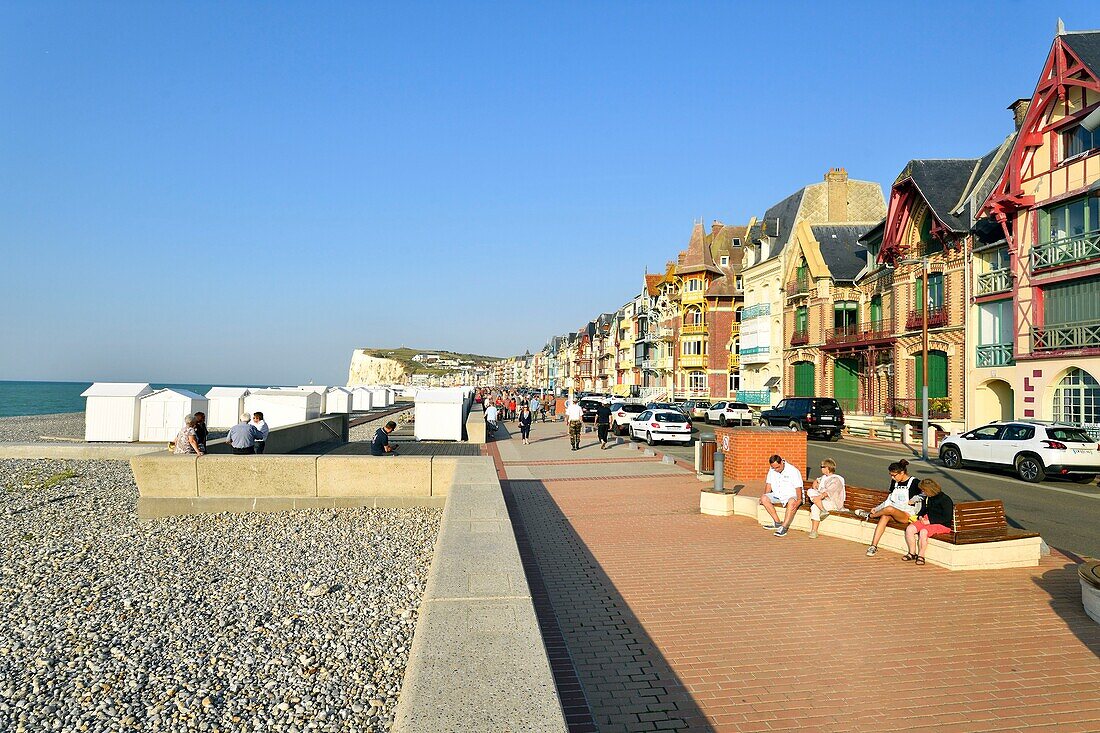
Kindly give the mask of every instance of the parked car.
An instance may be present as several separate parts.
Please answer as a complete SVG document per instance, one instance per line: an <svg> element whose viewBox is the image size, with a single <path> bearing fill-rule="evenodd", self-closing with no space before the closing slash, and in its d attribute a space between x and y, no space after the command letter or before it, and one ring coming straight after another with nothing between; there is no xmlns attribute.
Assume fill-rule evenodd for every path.
<svg viewBox="0 0 1100 733"><path fill-rule="evenodd" d="M644 404L638 403L620 402L611 405L612 415L612 431L618 435L626 435L629 431L630 423L634 417L644 412L646 408Z"/></svg>
<svg viewBox="0 0 1100 733"><path fill-rule="evenodd" d="M788 427L794 430L805 430L810 436L822 436L834 441L839 440L844 424L843 411L835 398L802 397L784 398L774 409L761 411L760 420L762 425Z"/></svg>
<svg viewBox="0 0 1100 733"><path fill-rule="evenodd" d="M959 468L967 464L1012 469L1022 480L1034 483L1042 482L1047 476L1062 476L1084 483L1091 482L1100 472L1100 445L1082 428L1070 425L1020 421L994 423L962 433L956 433L945 438L939 449L939 456L944 465L950 468Z"/></svg>
<svg viewBox="0 0 1100 733"><path fill-rule="evenodd" d="M753 421L753 412L746 403L727 401L720 401L710 406L704 413L704 420L708 423L712 422L722 426L735 425L751 425Z"/></svg>
<svg viewBox="0 0 1100 733"><path fill-rule="evenodd" d="M686 415L680 405L673 403L650 402L646 406L646 410L669 410L678 411Z"/></svg>
<svg viewBox="0 0 1100 733"><path fill-rule="evenodd" d="M705 417L705 411L709 408L710 404L709 400L697 399L693 399L682 403L682 410L688 417L701 419Z"/></svg>
<svg viewBox="0 0 1100 733"><path fill-rule="evenodd" d="M586 397L579 400L579 404L582 410L582 422L595 422L597 410L601 405L605 404L603 401L592 397Z"/></svg>
<svg viewBox="0 0 1100 733"><path fill-rule="evenodd" d="M634 417L630 424L630 435L634 440L645 439L650 446L660 442L673 442L690 443L692 439L692 425L689 418L683 413L678 410L660 409L648 409Z"/></svg>

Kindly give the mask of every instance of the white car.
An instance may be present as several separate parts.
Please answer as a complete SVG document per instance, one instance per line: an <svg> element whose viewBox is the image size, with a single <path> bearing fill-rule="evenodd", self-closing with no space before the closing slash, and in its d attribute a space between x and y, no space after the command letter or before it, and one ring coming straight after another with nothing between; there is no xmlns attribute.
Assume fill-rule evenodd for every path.
<svg viewBox="0 0 1100 733"><path fill-rule="evenodd" d="M752 410L744 403L729 401L722 401L714 404L706 410L705 422L725 426L734 424L741 425L751 425L753 420Z"/></svg>
<svg viewBox="0 0 1100 733"><path fill-rule="evenodd" d="M612 416L612 432L617 435L626 435L629 431L631 421L646 409L644 404L633 402L621 402L611 404Z"/></svg>
<svg viewBox="0 0 1100 733"><path fill-rule="evenodd" d="M630 424L630 435L634 440L645 439L650 446L658 442L673 442L690 443L692 439L692 424L687 416L677 410L657 409L659 410L647 410L634 417Z"/></svg>
<svg viewBox="0 0 1100 733"><path fill-rule="evenodd" d="M1082 428L1068 425L1030 421L1002 421L964 432L952 434L944 440L939 449L940 460L949 468L958 468L967 465L1011 468L1022 480L1035 483L1043 481L1047 476L1062 476L1084 483L1092 481L1100 471L1100 445Z"/></svg>

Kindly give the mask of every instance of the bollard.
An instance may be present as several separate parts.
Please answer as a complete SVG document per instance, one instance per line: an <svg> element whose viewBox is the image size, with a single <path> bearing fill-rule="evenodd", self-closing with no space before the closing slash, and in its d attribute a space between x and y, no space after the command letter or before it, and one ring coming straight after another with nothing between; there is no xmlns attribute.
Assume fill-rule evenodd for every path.
<svg viewBox="0 0 1100 733"><path fill-rule="evenodd" d="M714 482L713 491L720 493L724 492L724 453L720 451L716 451L714 455Z"/></svg>

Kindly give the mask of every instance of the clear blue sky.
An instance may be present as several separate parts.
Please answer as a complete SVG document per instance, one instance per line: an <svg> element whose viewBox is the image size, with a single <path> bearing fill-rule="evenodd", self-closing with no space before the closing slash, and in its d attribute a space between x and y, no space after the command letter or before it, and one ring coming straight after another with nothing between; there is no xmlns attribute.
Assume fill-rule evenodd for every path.
<svg viewBox="0 0 1100 733"><path fill-rule="evenodd" d="M637 293L644 269L657 270L686 243L694 218L742 222L834 166L887 185L910 157L973 157L995 146L1011 129L1009 102L1032 91L1060 15L1071 29L1100 28L1097 2L667 3L48 3L0 3L0 379L139 379L148 381L254 383L341 382L357 345L434 347L503 355L534 348Z"/></svg>

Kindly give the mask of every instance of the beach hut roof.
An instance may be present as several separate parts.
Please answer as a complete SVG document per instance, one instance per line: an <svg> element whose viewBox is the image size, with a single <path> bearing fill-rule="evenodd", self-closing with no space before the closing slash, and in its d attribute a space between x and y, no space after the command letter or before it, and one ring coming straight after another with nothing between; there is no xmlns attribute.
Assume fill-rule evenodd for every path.
<svg viewBox="0 0 1100 733"><path fill-rule="evenodd" d="M207 399L204 396L183 388L164 388L153 391L149 394L143 396L144 399L155 395L159 395L167 392L175 394L187 399Z"/></svg>
<svg viewBox="0 0 1100 733"><path fill-rule="evenodd" d="M221 387L217 386L212 388L206 393L206 397L211 398L224 397L226 398L247 396L250 392L249 388L245 387Z"/></svg>
<svg viewBox="0 0 1100 733"><path fill-rule="evenodd" d="M98 396L111 397L138 397L150 391L152 387L147 383L118 383L98 382L93 384L80 395L83 397Z"/></svg>

